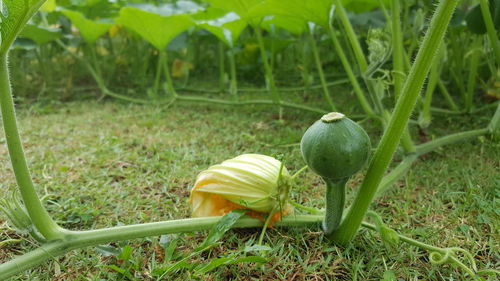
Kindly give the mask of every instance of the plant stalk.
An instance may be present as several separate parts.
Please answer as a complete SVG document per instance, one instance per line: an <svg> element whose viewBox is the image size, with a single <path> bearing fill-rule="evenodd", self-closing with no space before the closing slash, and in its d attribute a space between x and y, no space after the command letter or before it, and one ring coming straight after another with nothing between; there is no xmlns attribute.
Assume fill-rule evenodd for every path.
<svg viewBox="0 0 500 281"><path fill-rule="evenodd" d="M257 25L254 29L258 42L265 71L266 83L267 87L271 94L275 104L279 106L279 119L282 120L282 107L280 106L281 100L281 95L277 89L272 68L269 61L262 37L261 30Z"/></svg>
<svg viewBox="0 0 500 281"><path fill-rule="evenodd" d="M345 10L340 0L333 0L335 7L335 11L339 18L341 22L349 40L359 67L362 74L367 70L368 66L367 61L365 57L358 39L357 39L356 35Z"/></svg>
<svg viewBox="0 0 500 281"><path fill-rule="evenodd" d="M376 193L378 187L391 160L405 129L416 102L439 46L444 37L449 22L459 0L441 0L434 14L429 27L415 61L406 80L400 97L397 102L388 126L372 159L366 175L359 191L348 213L338 229L330 236L337 244L345 244L352 240L357 232L366 213Z"/></svg>
<svg viewBox="0 0 500 281"><path fill-rule="evenodd" d="M67 232L63 239L45 244L39 248L0 265L0 280L5 280L20 273L44 262L45 261L67 253L72 250L91 246L95 246L111 242L127 240L173 233L191 232L196 231L209 230L219 221L220 217L208 217L206 218L197 218L183 219L152 223L141 224L86 231L71 231ZM288 226L303 227L319 225L324 216L298 215L285 217L275 225L278 226ZM249 218L241 218L233 227L246 228L262 227L262 222L256 219Z"/></svg>
<svg viewBox="0 0 500 281"><path fill-rule="evenodd" d="M371 106L365 96L349 62L338 40L337 36L334 31L332 26L330 24L329 28L329 33L333 43L336 52L340 59L344 69L353 87L354 92L362 108L366 114L370 116L374 116L375 114Z"/></svg>
<svg viewBox="0 0 500 281"><path fill-rule="evenodd" d="M229 90L231 95L233 95L236 99L238 95L237 76L236 65L234 52L234 48L231 48L228 52L229 61L230 65L230 88Z"/></svg>
<svg viewBox="0 0 500 281"><path fill-rule="evenodd" d="M485 25L490 43L491 45L496 59L497 67L500 67L500 47L498 43L498 41L497 32L496 32L489 8L489 4L487 0L480 0L480 6Z"/></svg>
<svg viewBox="0 0 500 281"><path fill-rule="evenodd" d="M327 178L323 178L326 184L326 208L325 217L323 221L323 228L325 235L329 235L337 229L342 219L345 201L345 187L347 180L347 178L339 180L335 180Z"/></svg>
<svg viewBox="0 0 500 281"><path fill-rule="evenodd" d="M337 111L336 107L330 95L329 90L327 86L325 77L318 50L315 39L314 40L313 32L311 29L308 33L308 37L310 44L314 57L316 66L320 79L321 84L323 88L323 94L325 99L328 103L330 107L331 111Z"/></svg>
<svg viewBox="0 0 500 281"><path fill-rule="evenodd" d="M54 240L61 238L61 229L50 216L42 204L37 195L27 163L19 133L17 124L8 68L8 54L4 54L0 56L0 103L2 120L8 149L16 180L18 185L26 208L33 223L40 233L48 240Z"/></svg>

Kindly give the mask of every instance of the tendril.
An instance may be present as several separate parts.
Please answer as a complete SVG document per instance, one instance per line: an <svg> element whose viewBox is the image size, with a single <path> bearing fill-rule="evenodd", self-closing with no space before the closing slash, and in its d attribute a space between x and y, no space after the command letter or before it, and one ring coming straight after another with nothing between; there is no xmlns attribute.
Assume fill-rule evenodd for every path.
<svg viewBox="0 0 500 281"><path fill-rule="evenodd" d="M373 218L375 225L369 223L363 222L363 226L369 229L379 232L384 243L389 242L402 241L413 246L423 249L429 252L429 262L434 265L441 265L448 264L456 266L475 279L477 279L482 275L496 276L500 275L500 271L492 269L478 270L476 262L472 254L468 251L459 247L455 247L443 248L430 245L416 240L398 233L386 225L378 214L372 211L366 213ZM387 241L387 233L389 230L391 235L397 235L398 239L389 239L392 241Z"/></svg>

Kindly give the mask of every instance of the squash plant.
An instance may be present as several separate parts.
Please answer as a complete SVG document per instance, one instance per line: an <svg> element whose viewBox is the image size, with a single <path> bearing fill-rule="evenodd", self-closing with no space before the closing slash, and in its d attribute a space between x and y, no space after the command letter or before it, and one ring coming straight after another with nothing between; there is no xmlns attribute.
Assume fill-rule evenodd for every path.
<svg viewBox="0 0 500 281"><path fill-rule="evenodd" d="M14 203L7 212L23 226L31 224L36 231L34 237L41 244L39 248L0 265L0 279L4 280L48 260L78 248L94 246L113 241L125 240L156 235L210 229L219 221L221 217L196 218L130 225L103 229L83 231L73 231L62 228L52 219L37 196L35 187L28 168L18 130L8 70L8 56L9 48L25 24L44 1L28 0L2 0L1 22L0 71L0 106L8 149L19 190L25 207ZM367 174L353 204L338 226L340 208L335 208L327 214L327 236L337 243L346 244L352 240L360 226L380 232L384 240L393 242L402 241L432 252L429 259L434 264L454 263L475 279L478 274L495 274L495 271L481 271L477 269L471 255L465 250L458 248L438 248L401 235L386 226L376 214L368 213L375 221L375 226L362 221L381 182L391 180L383 177L398 145L430 67L437 48L443 38L450 19L458 0L450 1L446 0L439 3L416 59L406 80L387 128L370 162ZM314 130L311 135L305 134L304 155L313 169L324 177L338 180L349 177L363 163L368 145L368 140L358 126L337 114L325 116L326 123L331 122L334 130L353 130L357 132L355 136L363 151L359 152L356 163L348 173L327 168L324 171L325 162L321 159L317 163L317 151L310 150L309 145L329 145L320 137L322 129L330 130L329 125ZM416 152L425 153L442 145L485 133L489 131L498 131L500 122L500 107L488 128L453 135L418 146ZM276 225L287 226L301 226L314 225L323 220L323 216L311 215L299 215L284 218ZM232 226L237 227L254 227L263 225L260 221L252 218L241 218ZM140 30L161 52L168 43L168 39L154 39L151 34ZM127 19L130 15L141 16L145 13L130 9L123 14L121 22L133 28L138 27ZM346 157L346 152L331 151L327 157ZM464 254L466 260L470 263L470 267L460 261L458 254ZM151 22L152 27L159 21L169 21L164 18L157 18ZM345 149L349 146L335 145L333 149ZM329 213L333 215L331 222Z"/></svg>

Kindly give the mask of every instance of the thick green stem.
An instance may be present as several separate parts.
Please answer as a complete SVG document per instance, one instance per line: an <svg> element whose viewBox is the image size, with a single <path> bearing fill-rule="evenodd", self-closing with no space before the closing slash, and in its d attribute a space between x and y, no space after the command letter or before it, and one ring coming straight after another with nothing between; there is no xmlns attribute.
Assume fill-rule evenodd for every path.
<svg viewBox="0 0 500 281"><path fill-rule="evenodd" d="M437 84L439 88L441 93L447 102L451 109L455 111L459 111L459 109L458 107L451 96L448 90L444 84L441 78L439 78Z"/></svg>
<svg viewBox="0 0 500 281"><path fill-rule="evenodd" d="M156 98L158 98L158 92L160 84L161 79L161 75L162 69L164 63L165 57L164 52L159 51L159 55L157 63L157 67L156 70L154 83L153 88L153 96Z"/></svg>
<svg viewBox="0 0 500 281"><path fill-rule="evenodd" d="M177 96L176 100L182 101L199 102L211 103L215 104L228 105L238 105L236 106L245 105L259 105L257 104L266 105L276 105L276 102L273 100L257 100L237 101L233 101L218 99L199 97L181 95L183 96ZM285 102L281 102L277 104L282 107L286 107L308 111L317 113L321 114L325 114L331 111L329 111L318 108L297 104Z"/></svg>
<svg viewBox="0 0 500 281"><path fill-rule="evenodd" d="M488 128L480 129L462 132L442 137L435 140L424 143L417 146L417 155L422 155L430 152L434 150L439 147L474 137L480 136L489 133Z"/></svg>
<svg viewBox="0 0 500 281"><path fill-rule="evenodd" d="M230 78L230 94L234 96L235 97L237 97L238 94L237 79L236 64L235 59L234 50L233 48L227 53L229 54L230 72L231 77Z"/></svg>
<svg viewBox="0 0 500 281"><path fill-rule="evenodd" d="M310 89L320 89L324 86L320 84L316 85L312 85L303 87L292 87L280 88L281 93L282 92L291 92L304 91ZM204 89L188 88L179 88L178 91L202 92L207 93L219 93L219 90ZM328 87L341 85L343 84L347 84L349 83L349 79L340 79L335 81L329 82L326 83ZM268 90L267 89L259 88L241 88L237 90L240 92L268 92Z"/></svg>
<svg viewBox="0 0 500 281"><path fill-rule="evenodd" d="M346 12L340 0L333 0L335 7L335 12L338 16L341 22L349 40L360 69L361 73L364 73L367 69L368 64L366 59L363 53L361 46L352 26L349 20Z"/></svg>
<svg viewBox="0 0 500 281"><path fill-rule="evenodd" d="M433 94L435 90L440 74L440 60L436 59L433 63L430 71L427 85L424 96L420 118L419 123L422 128L426 128L430 125L432 117L431 111L431 107L433 98Z"/></svg>
<svg viewBox="0 0 500 281"><path fill-rule="evenodd" d="M480 6L482 14L486 28L489 39L491 45L496 59L497 65L497 67L500 67L500 47L498 43L498 39L496 30L495 29L489 8L489 4L487 0L480 0Z"/></svg>
<svg viewBox="0 0 500 281"><path fill-rule="evenodd" d="M404 63L404 57L402 36L401 31L400 10L400 0L391 0L392 7L391 12L391 25L392 37L393 59L393 66L394 88L394 95L396 98L399 97L403 84L405 78Z"/></svg>
<svg viewBox="0 0 500 281"><path fill-rule="evenodd" d="M377 190L376 197L380 196L387 190L410 169L412 165L418 158L420 156L435 150L443 146L462 141L489 133L489 129L487 128L482 129L467 131L449 135L416 146L416 152L407 156L406 156L400 164L394 168L391 172L384 176Z"/></svg>
<svg viewBox="0 0 500 281"><path fill-rule="evenodd" d="M321 84L323 88L323 94L325 99L328 103L332 111L337 111L336 107L330 95L323 70L323 69L316 42L313 35L313 31L311 30L312 31L308 32L308 37L310 44L314 57L317 70L320 78Z"/></svg>
<svg viewBox="0 0 500 281"><path fill-rule="evenodd" d="M191 232L205 230L209 230L219 221L220 217L209 217L205 218L197 218L174 220L162 222L133 225L88 231L71 231L66 233L63 240L52 242L44 245L39 248L0 265L0 280L4 280L42 263L47 260L51 259L64 254L72 250L91 246L95 246L111 242L154 236L171 233ZM304 227L318 225L324 216L297 215L286 217L276 223L276 226L287 226ZM262 222L256 219L247 218L241 218L233 227L245 228L262 227Z"/></svg>
<svg viewBox="0 0 500 281"><path fill-rule="evenodd" d="M397 102L389 124L371 161L368 170L361 187L348 213L338 229L332 235L333 240L340 244L345 244L352 240L360 226L363 218L373 199L379 185L398 145L400 139L405 129L416 102L439 46L444 37L448 25L458 0L441 0L432 20L429 29L426 34L416 59L405 82L401 95Z"/></svg>
<svg viewBox="0 0 500 281"><path fill-rule="evenodd" d="M225 90L225 78L226 74L225 69L225 50L224 52L225 47L224 43L221 41L219 41L218 46L219 67L219 87L221 92L224 92Z"/></svg>
<svg viewBox="0 0 500 281"><path fill-rule="evenodd" d="M345 201L345 186L348 179L334 180L327 178L323 178L326 184L326 208L325 217L323 223L323 229L326 235L330 235L334 231L337 229L342 219Z"/></svg>
<svg viewBox="0 0 500 281"><path fill-rule="evenodd" d="M391 27L392 37L393 59L393 66L394 88L394 96L396 100L399 96L401 92L403 86L404 80L406 77L404 59L405 61L405 54L403 48L403 37L401 31L401 24L400 15L401 11L400 4L400 0L391 0ZM406 153L413 153L415 150L415 146L412 140L409 128L407 127L402 137L401 144Z"/></svg>
<svg viewBox="0 0 500 281"><path fill-rule="evenodd" d="M164 55L164 65L163 63L164 68L164 72L165 78L167 82L167 88L168 94L174 96L174 97L178 95L177 94L174 87L172 78L169 67L168 58L168 51L166 50L163 51Z"/></svg>
<svg viewBox="0 0 500 281"><path fill-rule="evenodd" d="M275 82L273 71L269 61L262 37L261 30L258 26L254 28L258 42L265 71L266 83L267 87L270 92L273 99L278 106L281 102L281 96L277 89ZM282 120L282 108L283 107L279 106L279 119Z"/></svg>
<svg viewBox="0 0 500 281"><path fill-rule="evenodd" d="M148 104L152 102L150 101L133 98L118 94L108 89L103 79L92 66L88 61L69 50L67 46L60 40L56 40L55 42L66 51L66 52L77 60L84 64L87 69L96 82L99 88L103 94L119 99L131 102L143 104Z"/></svg>
<svg viewBox="0 0 500 281"><path fill-rule="evenodd" d="M481 53L481 42L482 42L481 38L474 38L473 40L472 48L470 58L469 70L464 105L465 103L465 111L470 113L473 109L473 98L476 84L477 80L477 74L479 65L479 61Z"/></svg>
<svg viewBox="0 0 500 281"><path fill-rule="evenodd" d="M329 26L329 33L333 43L336 53L339 57L346 73L353 87L354 92L362 108L366 114L370 116L374 116L375 114L371 106L367 100L362 90L350 64L338 40L337 36L334 31L332 26Z"/></svg>
<svg viewBox="0 0 500 281"><path fill-rule="evenodd" d="M1 112L5 136L14 173L25 205L29 215L33 223L41 234L48 240L60 239L61 235L60 228L50 216L42 204L37 195L27 164L18 129L10 83L10 79L8 69L8 54L3 54L0 58L0 102Z"/></svg>

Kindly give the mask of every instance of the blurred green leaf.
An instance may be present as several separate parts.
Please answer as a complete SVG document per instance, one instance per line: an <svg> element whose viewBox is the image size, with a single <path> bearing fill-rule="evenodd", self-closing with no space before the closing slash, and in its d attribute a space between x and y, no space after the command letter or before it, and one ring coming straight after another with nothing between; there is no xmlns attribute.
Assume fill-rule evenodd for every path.
<svg viewBox="0 0 500 281"><path fill-rule="evenodd" d="M345 9L352 12L359 13L370 11L380 7L382 2L385 6L385 7L389 7L390 3L390 0L342 0L342 3Z"/></svg>
<svg viewBox="0 0 500 281"><path fill-rule="evenodd" d="M62 12L66 17L70 19L73 25L79 30L81 35L87 43L94 43L97 39L108 31L114 23L106 22L99 22L88 19L81 13L79 12L67 10L63 10Z"/></svg>
<svg viewBox="0 0 500 281"><path fill-rule="evenodd" d="M132 3L127 6L132 7L145 11L158 14L164 16L178 15L185 14L190 14L205 10L204 7L195 2L191 1L184 0L180 0L173 3L166 3L158 5L147 3Z"/></svg>
<svg viewBox="0 0 500 281"><path fill-rule="evenodd" d="M235 43L247 25L246 21L242 20L239 15L233 12L230 12L218 18L210 19L197 20L197 26L206 30L214 35L220 40L230 47L233 47Z"/></svg>
<svg viewBox="0 0 500 281"><path fill-rule="evenodd" d="M313 1L293 0L286 1L278 0L267 0L253 7L246 15L247 18L262 18L268 16L279 16L297 18L307 22L313 22L319 25L326 26L329 24L330 11L332 6L331 0L317 0ZM285 28L287 27L281 26Z"/></svg>
<svg viewBox="0 0 500 281"><path fill-rule="evenodd" d="M130 7L125 7L120 12L120 16L116 20L116 22L121 24L135 32L159 50L163 50L173 38L191 27L195 24L192 18L187 15L181 15L163 16L153 13Z"/></svg>
<svg viewBox="0 0 500 281"><path fill-rule="evenodd" d="M472 33L479 34L484 34L487 32L480 5L478 4L471 8L468 12L465 18L467 27ZM489 0L489 8L495 29L498 31L500 30L500 0Z"/></svg>
<svg viewBox="0 0 500 281"><path fill-rule="evenodd" d="M301 34L306 31L307 26L306 23L303 19L291 17L279 16L267 16L269 17L264 17L261 23L261 27L270 32L273 26L276 27L281 28L288 31L293 34L297 35Z"/></svg>
<svg viewBox="0 0 500 281"><path fill-rule="evenodd" d="M32 24L28 24L24 28L19 35L21 37L30 39L40 45L50 42L57 39L61 37L61 32L57 29L56 29L41 27Z"/></svg>
<svg viewBox="0 0 500 281"><path fill-rule="evenodd" d="M55 10L57 6L56 0L48 0L40 7L40 11L49 12L51 12Z"/></svg>
<svg viewBox="0 0 500 281"><path fill-rule="evenodd" d="M236 1L220 0L204 0L212 5L210 6L230 12L233 12L239 15L243 19L247 20L249 25L255 26L259 23L259 19L255 17L251 19L246 16L252 8L262 2L264 0L240 0Z"/></svg>
<svg viewBox="0 0 500 281"><path fill-rule="evenodd" d="M18 35L24 27L27 22L45 1L46 0L27 0L23 1L15 0L0 0L0 53L5 54Z"/></svg>

